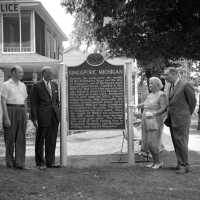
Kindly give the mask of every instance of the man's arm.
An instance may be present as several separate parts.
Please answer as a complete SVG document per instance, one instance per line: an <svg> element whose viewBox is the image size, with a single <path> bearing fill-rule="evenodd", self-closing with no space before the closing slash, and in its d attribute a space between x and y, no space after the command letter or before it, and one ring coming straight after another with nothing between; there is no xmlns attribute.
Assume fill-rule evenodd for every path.
<svg viewBox="0 0 200 200"><path fill-rule="evenodd" d="M31 119L35 127L39 126L38 125L37 113L38 101L38 97L36 84L34 84L31 90L30 95L31 111Z"/></svg>
<svg viewBox="0 0 200 200"><path fill-rule="evenodd" d="M29 119L28 114L28 107L27 100L26 98L24 103L25 109L25 110L27 121Z"/></svg>
<svg viewBox="0 0 200 200"><path fill-rule="evenodd" d="M57 83L52 81L52 86L54 87L52 87L54 91L53 94L54 92L54 105L53 105L57 120L60 121L61 117L60 106L60 100L59 95L58 84Z"/></svg>
<svg viewBox="0 0 200 200"><path fill-rule="evenodd" d="M195 89L194 91L194 89L189 83L185 85L184 89L184 93L185 97L190 109L191 114L193 113L196 105Z"/></svg>
<svg viewBox="0 0 200 200"><path fill-rule="evenodd" d="M164 113L165 112L166 112L168 104L167 97L165 93L163 91L163 94L161 94L159 99L160 109L156 111L155 115L159 115Z"/></svg>
<svg viewBox="0 0 200 200"><path fill-rule="evenodd" d="M55 82L51 82L53 83L56 96L56 103L59 107L60 103L59 92L58 84Z"/></svg>
<svg viewBox="0 0 200 200"><path fill-rule="evenodd" d="M2 108L3 114L3 123L5 127L10 127L11 125L10 119L8 113L7 109L7 105L5 97L2 96L1 99Z"/></svg>

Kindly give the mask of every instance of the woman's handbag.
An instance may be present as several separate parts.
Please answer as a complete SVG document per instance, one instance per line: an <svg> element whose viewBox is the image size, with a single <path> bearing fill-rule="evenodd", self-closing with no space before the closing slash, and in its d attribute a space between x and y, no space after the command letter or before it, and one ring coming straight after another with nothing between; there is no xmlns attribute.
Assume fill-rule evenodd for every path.
<svg viewBox="0 0 200 200"><path fill-rule="evenodd" d="M158 121L157 121L156 117L151 115L152 116L147 116L146 114L144 121L145 119L145 126L147 131L154 131L159 129Z"/></svg>

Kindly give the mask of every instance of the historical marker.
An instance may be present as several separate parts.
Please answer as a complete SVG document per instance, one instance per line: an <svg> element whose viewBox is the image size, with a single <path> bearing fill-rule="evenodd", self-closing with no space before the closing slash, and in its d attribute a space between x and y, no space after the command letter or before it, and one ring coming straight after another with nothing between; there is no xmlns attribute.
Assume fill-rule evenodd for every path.
<svg viewBox="0 0 200 200"><path fill-rule="evenodd" d="M68 67L68 91L69 125L69 130L82 130L105 129L125 129L125 113L124 90L124 66L118 66L112 65L104 61L94 63L91 66L91 55L90 58L90 62L87 61L77 67Z"/></svg>

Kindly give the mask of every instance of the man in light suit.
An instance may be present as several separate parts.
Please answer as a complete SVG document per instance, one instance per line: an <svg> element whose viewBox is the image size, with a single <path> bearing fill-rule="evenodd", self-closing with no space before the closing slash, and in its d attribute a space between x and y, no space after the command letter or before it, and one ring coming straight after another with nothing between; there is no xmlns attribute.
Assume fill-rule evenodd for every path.
<svg viewBox="0 0 200 200"><path fill-rule="evenodd" d="M189 172L188 153L188 149L189 129L191 121L191 116L194 111L196 104L195 92L193 87L187 82L180 80L177 69L172 67L165 69L164 76L165 80L171 83L168 94L169 98L168 113L167 119L165 121L165 125L169 126L174 147L177 159L177 164L176 169L178 174L183 174Z"/></svg>
<svg viewBox="0 0 200 200"><path fill-rule="evenodd" d="M46 66L42 68L42 80L37 83L33 85L31 92L31 118L35 127L37 131L36 133L35 150L35 156L36 166L41 169L43 169L46 167L59 167L55 165L55 152L57 135L59 122L60 118L59 105L58 91L58 87L56 83L52 81L52 77L53 73L51 67ZM45 160L44 157L44 142L45 144Z"/></svg>

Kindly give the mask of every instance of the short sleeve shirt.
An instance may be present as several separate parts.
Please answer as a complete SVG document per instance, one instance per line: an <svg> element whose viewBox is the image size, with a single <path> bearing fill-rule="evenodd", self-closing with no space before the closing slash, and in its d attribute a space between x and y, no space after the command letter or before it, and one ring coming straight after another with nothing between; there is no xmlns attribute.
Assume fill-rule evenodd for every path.
<svg viewBox="0 0 200 200"><path fill-rule="evenodd" d="M24 104L27 97L28 96L25 84L19 80L18 83L15 82L11 79L9 79L9 80L3 83L2 87L2 91L1 96L5 98L7 104L15 104L19 105Z"/></svg>

